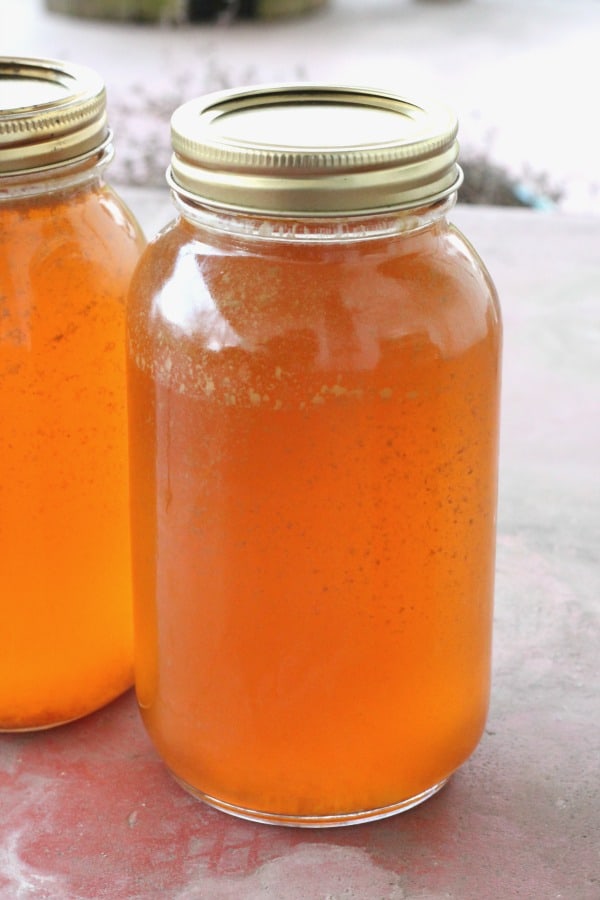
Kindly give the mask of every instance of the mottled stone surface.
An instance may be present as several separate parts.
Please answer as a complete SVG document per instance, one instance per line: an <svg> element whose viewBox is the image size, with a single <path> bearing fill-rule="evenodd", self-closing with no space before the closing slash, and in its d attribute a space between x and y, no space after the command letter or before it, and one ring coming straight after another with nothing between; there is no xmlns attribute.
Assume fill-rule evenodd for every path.
<svg viewBox="0 0 600 900"><path fill-rule="evenodd" d="M49 900L128 900L225 898L303 900L502 900L506 898L596 900L600 895L600 796L599 556L600 536L600 220L527 211L460 206L453 216L485 258L501 293L505 325L504 384L493 699L486 735L472 758L441 793L412 812L373 824L320 832L260 826L236 820L194 801L171 780L145 737L131 693L85 720L47 732L20 736L0 735L0 899L37 897ZM126 191L126 197L151 234L172 215L167 192Z"/></svg>

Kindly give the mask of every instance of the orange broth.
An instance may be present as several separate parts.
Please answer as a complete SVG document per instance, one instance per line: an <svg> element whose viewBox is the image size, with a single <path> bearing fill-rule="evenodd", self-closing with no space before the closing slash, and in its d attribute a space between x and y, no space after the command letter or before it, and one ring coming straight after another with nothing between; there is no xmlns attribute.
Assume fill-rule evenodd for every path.
<svg viewBox="0 0 600 900"><path fill-rule="evenodd" d="M334 815L380 808L417 795L446 778L471 754L482 732L488 706L494 555L500 323L496 297L484 270L477 268L462 236L435 225L417 234L321 246L299 246L220 237L203 244L186 223L175 224L146 255L159 269L158 280L143 263L133 283L129 338L135 601L138 635L136 687L146 726L168 768L192 791L244 809L298 816Z"/></svg>
<svg viewBox="0 0 600 900"><path fill-rule="evenodd" d="M0 203L0 600L2 611L0 642L0 729L13 730L43 727L76 718L108 702L132 684L132 643L124 338L124 300L130 276L144 242L125 209L107 187L84 188Z"/></svg>

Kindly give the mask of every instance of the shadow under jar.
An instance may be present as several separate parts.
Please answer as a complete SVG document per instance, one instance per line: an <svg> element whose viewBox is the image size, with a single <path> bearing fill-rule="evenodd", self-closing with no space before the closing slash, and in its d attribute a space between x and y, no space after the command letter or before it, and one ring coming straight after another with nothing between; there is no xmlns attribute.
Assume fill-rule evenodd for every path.
<svg viewBox="0 0 600 900"><path fill-rule="evenodd" d="M0 389L0 730L29 730L60 724L96 710L130 687L133 681L133 636L130 569L125 354L125 299L131 275L145 242L134 217L103 178L113 154L103 81L88 68L46 59L0 58Z"/></svg>
<svg viewBox="0 0 600 900"><path fill-rule="evenodd" d="M127 310L137 693L146 728L168 768L186 789L215 807L249 819L289 825L322 826L364 822L408 809L435 793L472 752L482 734L488 706L494 561L501 326L497 297L488 273L468 242L447 219L459 182L455 118L443 108L379 92L312 85L286 85L215 94L183 105L172 116L173 153L169 179L179 216L148 246L134 277Z"/></svg>

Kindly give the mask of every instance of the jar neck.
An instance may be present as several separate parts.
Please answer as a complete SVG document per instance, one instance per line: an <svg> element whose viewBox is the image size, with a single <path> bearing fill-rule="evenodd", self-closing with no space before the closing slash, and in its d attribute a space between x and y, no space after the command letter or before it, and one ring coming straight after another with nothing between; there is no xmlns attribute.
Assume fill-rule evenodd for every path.
<svg viewBox="0 0 600 900"><path fill-rule="evenodd" d="M105 169L112 160L114 153L112 141L108 140L100 147L89 153L68 162L24 172L0 174L0 201L11 201L75 189L89 184L100 179Z"/></svg>
<svg viewBox="0 0 600 900"><path fill-rule="evenodd" d="M315 244L361 241L404 234L413 234L443 220L456 203L456 192L433 204L406 209L385 211L363 215L315 216L274 216L267 214L249 214L205 206L172 189L173 200L182 218L194 226L220 234L225 234L251 240L288 243Z"/></svg>

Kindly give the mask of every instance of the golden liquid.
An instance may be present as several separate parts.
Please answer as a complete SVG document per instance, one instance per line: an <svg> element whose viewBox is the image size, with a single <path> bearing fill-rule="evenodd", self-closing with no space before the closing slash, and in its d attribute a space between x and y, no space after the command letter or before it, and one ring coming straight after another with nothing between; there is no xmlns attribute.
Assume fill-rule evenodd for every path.
<svg viewBox="0 0 600 900"><path fill-rule="evenodd" d="M413 796L443 780L471 754L482 732L488 703L495 530L499 324L493 289L455 233L443 239L435 227L424 234L327 248L257 247L265 256L214 254L186 240L185 225L163 237L158 289L149 266L143 267L134 288L130 318L130 383L135 587L138 631L137 690L147 729L170 769L193 789L241 808L299 816L329 815L379 808ZM186 278L193 258L195 284Z"/></svg>
<svg viewBox="0 0 600 900"><path fill-rule="evenodd" d="M76 718L108 702L132 683L132 644L124 339L124 300L131 273L144 244L140 233L130 224L121 205L106 187L87 188L0 204L0 602L2 617L0 637L0 730L39 728Z"/></svg>

